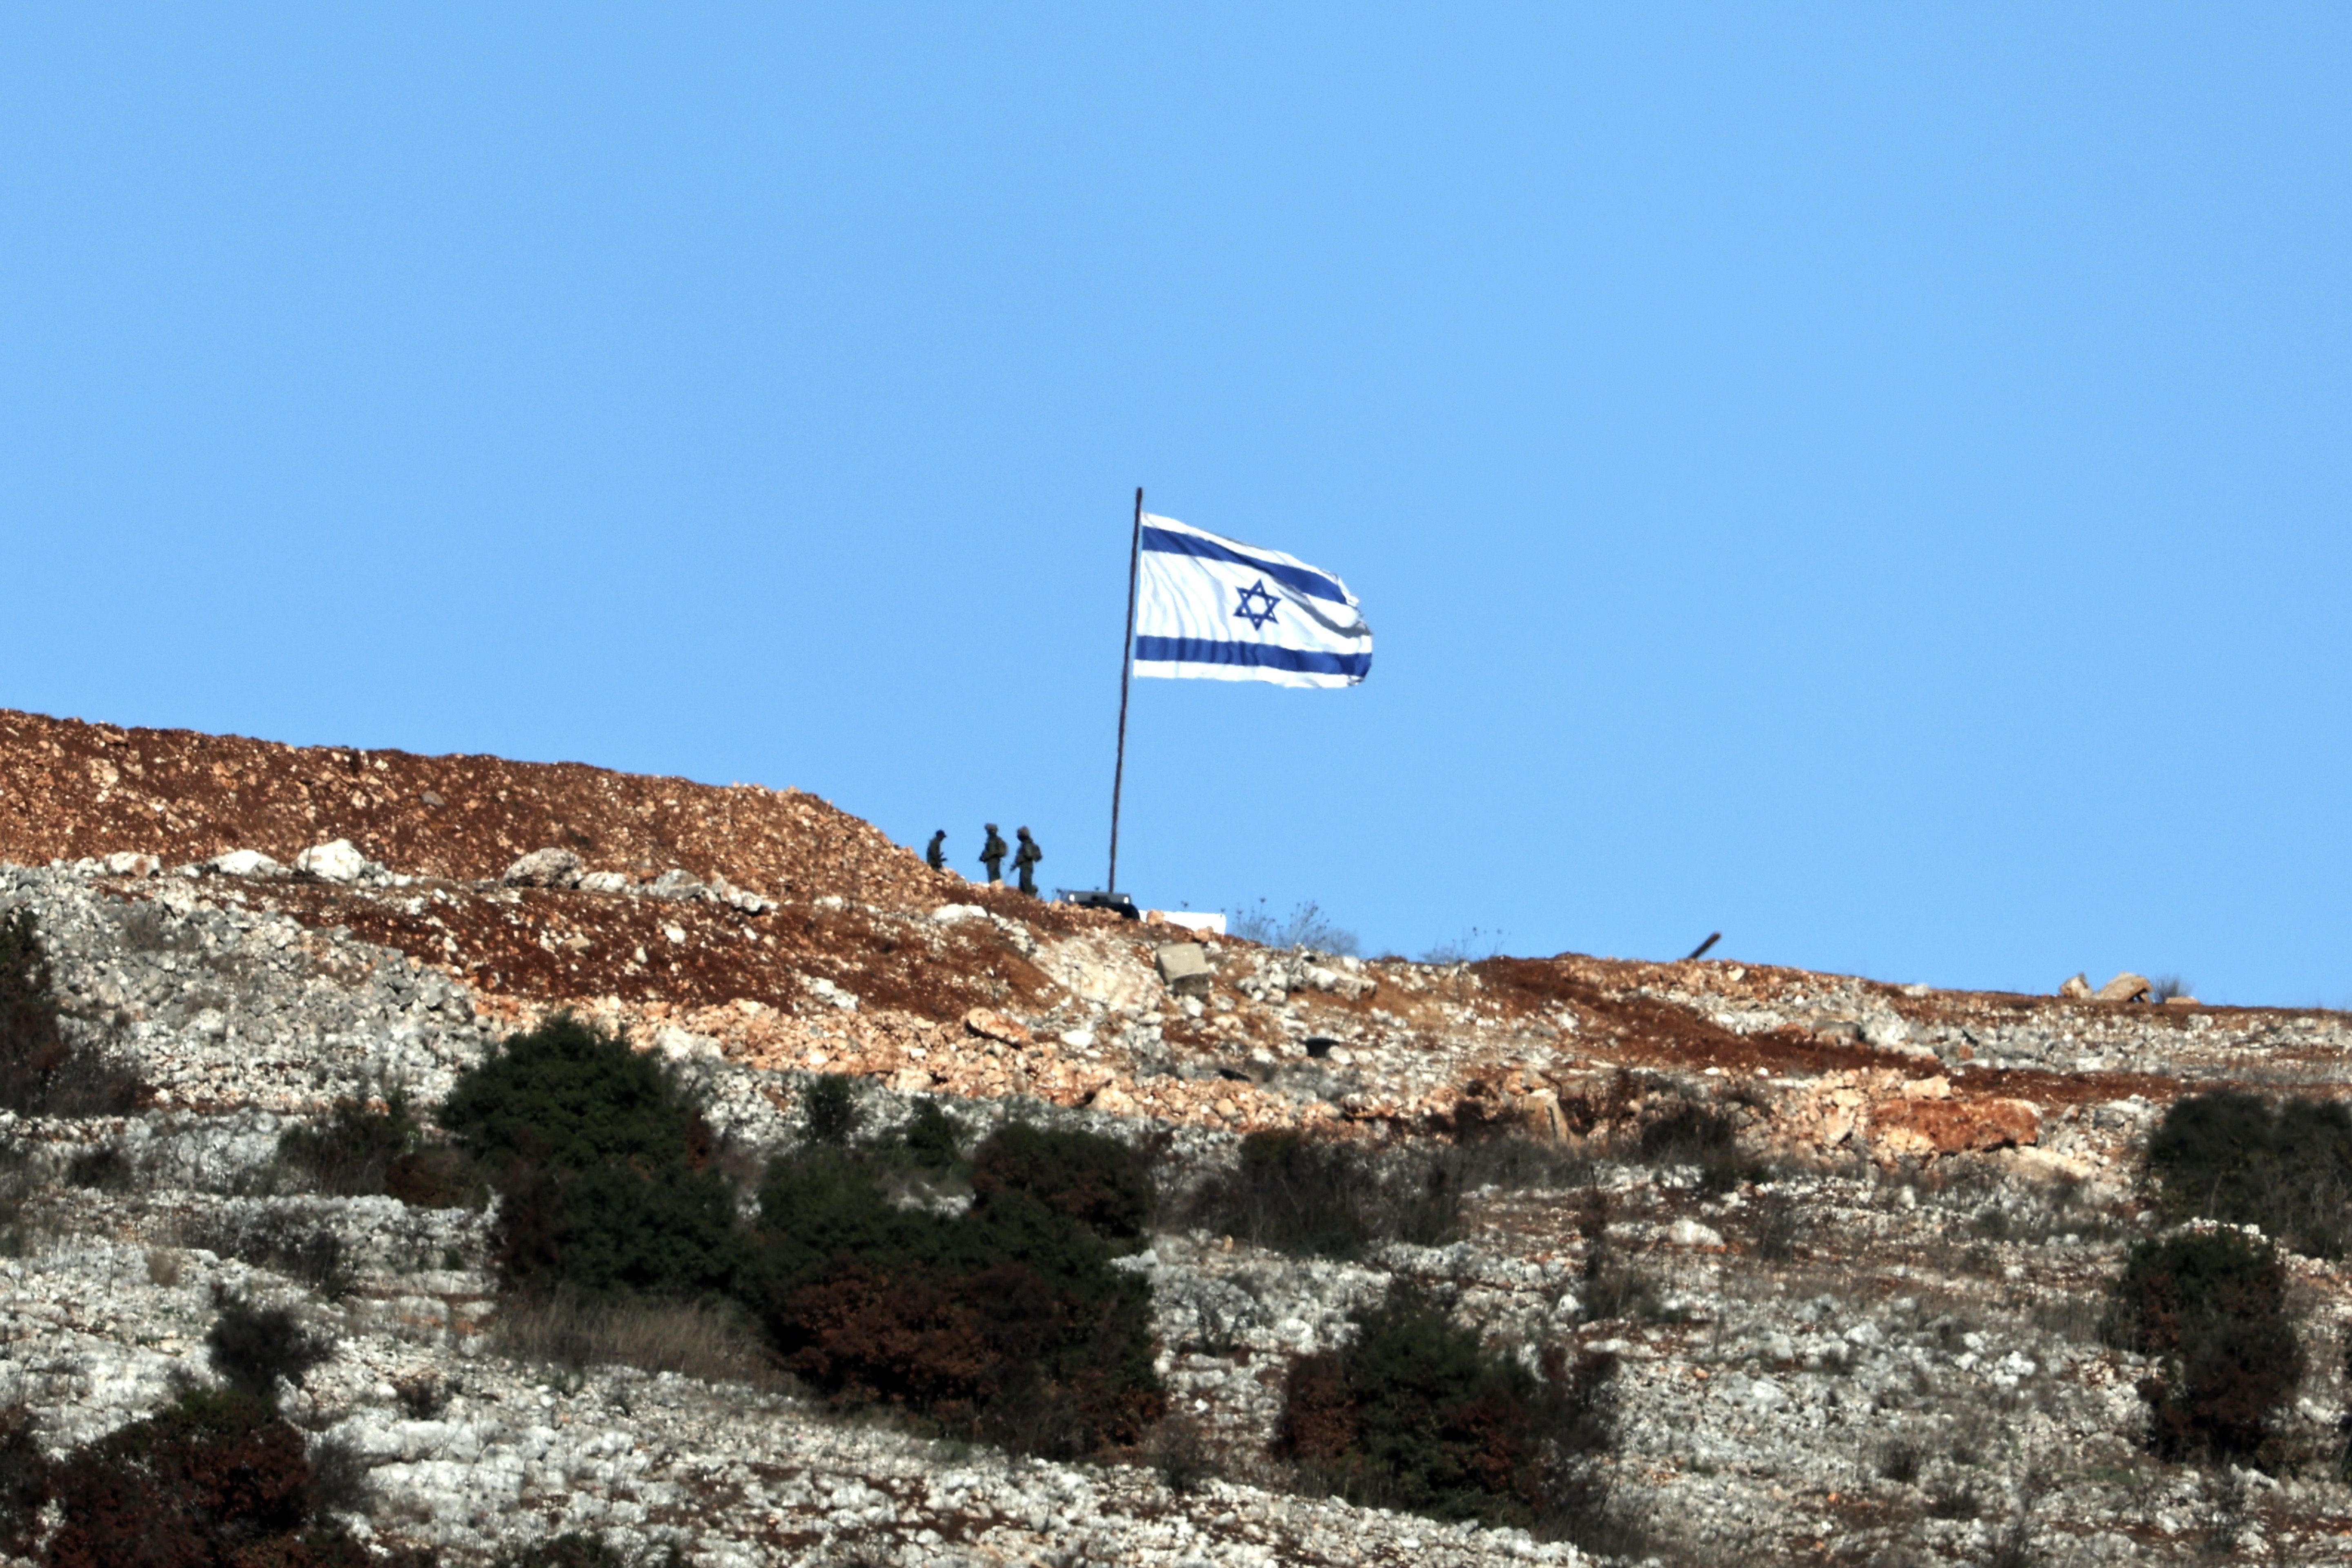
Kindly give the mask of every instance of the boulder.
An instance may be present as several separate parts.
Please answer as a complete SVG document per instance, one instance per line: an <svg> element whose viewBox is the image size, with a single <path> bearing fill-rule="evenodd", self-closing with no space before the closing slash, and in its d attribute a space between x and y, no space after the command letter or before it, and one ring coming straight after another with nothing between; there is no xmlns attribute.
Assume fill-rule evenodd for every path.
<svg viewBox="0 0 2352 1568"><path fill-rule="evenodd" d="M155 875L161 868L160 859L155 856L132 852L114 852L104 858L104 867L108 874L116 876L144 877Z"/></svg>
<svg viewBox="0 0 2352 1568"><path fill-rule="evenodd" d="M932 911L930 918L936 924L950 925L976 920L984 921L989 912L980 905L951 903L940 906Z"/></svg>
<svg viewBox="0 0 2352 1568"><path fill-rule="evenodd" d="M646 886L645 892L656 898L692 900L703 899L709 894L705 883L681 868L674 868L663 872Z"/></svg>
<svg viewBox="0 0 2352 1568"><path fill-rule="evenodd" d="M1034 1037L1025 1026L989 1009L974 1007L962 1018L965 1028L973 1035L1021 1047L1029 1047L1034 1041Z"/></svg>
<svg viewBox="0 0 2352 1568"><path fill-rule="evenodd" d="M1893 1014L1879 1014L1864 1020L1861 1026L1861 1035L1865 1043L1880 1050L1913 1050L1911 1026L1904 1019Z"/></svg>
<svg viewBox="0 0 2352 1568"><path fill-rule="evenodd" d="M763 914L774 907L772 901L759 894L733 885L722 874L713 878L707 890L708 896L721 903L751 915Z"/></svg>
<svg viewBox="0 0 2352 1568"><path fill-rule="evenodd" d="M624 893L629 890L632 883L625 873L606 870L584 873L580 879L577 887L579 890L598 893Z"/></svg>
<svg viewBox="0 0 2352 1568"><path fill-rule="evenodd" d="M1720 1231L1688 1217L1675 1219L1667 1229L1667 1241L1675 1247L1721 1250L1726 1245Z"/></svg>
<svg viewBox="0 0 2352 1568"><path fill-rule="evenodd" d="M1155 956L1160 973L1171 991L1180 995L1206 995L1213 977L1203 944L1187 942L1159 947Z"/></svg>
<svg viewBox="0 0 2352 1568"><path fill-rule="evenodd" d="M226 852L214 858L206 864L216 873L239 877L269 877L282 874L284 868L269 857L251 849L237 849Z"/></svg>
<svg viewBox="0 0 2352 1568"><path fill-rule="evenodd" d="M1097 1090L1087 1103L1090 1109L1106 1114L1120 1116L1133 1116L1138 1109L1131 1097L1115 1083L1105 1085Z"/></svg>
<svg viewBox="0 0 2352 1568"><path fill-rule="evenodd" d="M2093 994L2085 973L2078 973L2061 984L2056 993L2060 996L2077 999L2087 998Z"/></svg>
<svg viewBox="0 0 2352 1568"><path fill-rule="evenodd" d="M1564 1141L1570 1136L1571 1130L1556 1090L1548 1087L1536 1089L1524 1096L1518 1103L1522 1123L1531 1135L1549 1141ZM1331 1047L1326 1041L1322 1052L1315 1050L1315 1042L1309 1041L1308 1049L1311 1056L1328 1055Z"/></svg>
<svg viewBox="0 0 2352 1568"><path fill-rule="evenodd" d="M305 849L297 857L296 868L331 882L347 884L357 880L366 868L366 859L348 839L338 839Z"/></svg>
<svg viewBox="0 0 2352 1568"><path fill-rule="evenodd" d="M803 977L803 984L812 994L837 1008L846 1011L856 1011L859 1006L859 997L824 976Z"/></svg>
<svg viewBox="0 0 2352 1568"><path fill-rule="evenodd" d="M2105 1002L2132 1002L2144 999L2151 989L2151 982L2145 976L2130 972L2124 972L2117 974L2095 993L2095 999Z"/></svg>
<svg viewBox="0 0 2352 1568"><path fill-rule="evenodd" d="M573 888L582 880L583 864L579 856L572 850L560 847L546 847L525 854L507 868L501 879L507 887Z"/></svg>

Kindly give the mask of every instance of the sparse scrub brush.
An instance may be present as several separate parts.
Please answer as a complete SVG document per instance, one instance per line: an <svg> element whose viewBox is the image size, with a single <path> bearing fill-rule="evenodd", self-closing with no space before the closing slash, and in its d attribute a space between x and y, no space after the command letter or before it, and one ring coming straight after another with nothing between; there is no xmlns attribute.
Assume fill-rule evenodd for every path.
<svg viewBox="0 0 2352 1568"><path fill-rule="evenodd" d="M1451 1235L1458 1222L1465 1152L1446 1149L1382 1151L1344 1139L1313 1138L1293 1129L1250 1133L1242 1142L1236 1166L1204 1182L1183 1213L1182 1222L1290 1254L1353 1258L1383 1240L1436 1243ZM1476 1144L1483 1156L1499 1152Z"/></svg>
<svg viewBox="0 0 2352 1568"><path fill-rule="evenodd" d="M354 1100L339 1100L323 1127L290 1127L280 1138L278 1158L282 1163L304 1173L320 1192L341 1196L386 1194L415 1206L447 1207L479 1204L486 1192L470 1159L459 1149L425 1143L423 1130L397 1093L378 1111Z"/></svg>
<svg viewBox="0 0 2352 1568"><path fill-rule="evenodd" d="M1228 928L1232 936L1271 948L1314 951L1350 956L1359 954L1360 943L1356 933L1336 925L1314 900L1305 900L1295 906L1286 917L1274 917L1262 897L1250 908L1231 912Z"/></svg>

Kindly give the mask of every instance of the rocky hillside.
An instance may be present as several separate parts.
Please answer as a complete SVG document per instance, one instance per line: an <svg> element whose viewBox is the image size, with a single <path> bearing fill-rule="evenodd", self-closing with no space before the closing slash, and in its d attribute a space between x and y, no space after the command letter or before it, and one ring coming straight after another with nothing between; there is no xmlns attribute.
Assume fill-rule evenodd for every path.
<svg viewBox="0 0 2352 1568"><path fill-rule="evenodd" d="M74 1098L51 1068L14 1080L0 1394L38 1473L66 1476L191 1386L235 1383L224 1314L284 1306L323 1351L305 1374L263 1386L318 1472L344 1478L304 1528L459 1563L543 1547L700 1563L1428 1563L1589 1560L1942 1563L2352 1561L2352 1493L2343 1482L2347 1285L2329 1219L2334 1165L2297 1165L2303 1230L2217 1230L2222 1191L2150 1184L2149 1136L2220 1090L2333 1101L2352 1037L2339 1014L1951 992L1725 962L1645 964L1573 955L1434 966L1211 942L964 884L813 796L479 758L317 749L3 714L0 733L0 910L30 914L65 1046L113 1072ZM1110 1135L1148 1161L1157 1198L1108 1267L1148 1286L1152 1424L1082 1458L974 1439L946 1410L828 1376L776 1311L640 1292L554 1306L517 1284L519 1186L341 1175L301 1153L359 1113L420 1119L409 1161L465 1144L434 1118L499 1042L566 1013L618 1034L669 1068L711 1140L706 1168L750 1216L761 1178L824 1140L815 1104L847 1082L845 1147L881 1149L944 1109L971 1176L890 1179L903 1213L985 1211L988 1139L1010 1124ZM2278 1329L2228 1352L2258 1375L2199 1405L2200 1344L2133 1317L2126 1281L2210 1238L2259 1252ZM1438 1491L1391 1466L1360 1346L1409 1328L1486 1381ZM12 1547L62 1562L78 1496L59 1480L46 1510ZM2174 1280L2165 1323L2196 1318Z"/></svg>

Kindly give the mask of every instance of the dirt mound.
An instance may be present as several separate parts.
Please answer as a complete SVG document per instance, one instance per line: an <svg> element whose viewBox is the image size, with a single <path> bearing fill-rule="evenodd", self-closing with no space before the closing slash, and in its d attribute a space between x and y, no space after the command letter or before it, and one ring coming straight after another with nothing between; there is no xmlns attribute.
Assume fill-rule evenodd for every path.
<svg viewBox="0 0 2352 1568"><path fill-rule="evenodd" d="M497 877L520 855L545 847L571 847L592 868L646 877L677 866L705 879L716 874L773 895L832 893L867 904L906 909L930 908L957 891L868 824L804 793L623 773L576 763L526 763L488 757L289 745L178 730L126 729L0 710L0 860L34 865L121 851L154 853L172 865L249 847L289 865L304 847L341 837L396 870L463 881Z"/></svg>

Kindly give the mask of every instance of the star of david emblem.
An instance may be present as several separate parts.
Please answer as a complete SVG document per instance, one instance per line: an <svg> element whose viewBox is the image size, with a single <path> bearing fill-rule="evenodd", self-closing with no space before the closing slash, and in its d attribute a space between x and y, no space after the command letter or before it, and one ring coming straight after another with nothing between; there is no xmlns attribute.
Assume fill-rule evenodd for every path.
<svg viewBox="0 0 2352 1568"><path fill-rule="evenodd" d="M1276 611L1281 601L1265 590L1262 577L1256 584L1239 592L1239 605L1234 613L1237 617L1249 619L1255 630L1262 630L1265 624L1274 619ZM1253 598L1259 602L1258 608L1253 608Z"/></svg>

